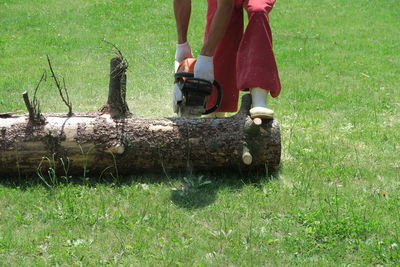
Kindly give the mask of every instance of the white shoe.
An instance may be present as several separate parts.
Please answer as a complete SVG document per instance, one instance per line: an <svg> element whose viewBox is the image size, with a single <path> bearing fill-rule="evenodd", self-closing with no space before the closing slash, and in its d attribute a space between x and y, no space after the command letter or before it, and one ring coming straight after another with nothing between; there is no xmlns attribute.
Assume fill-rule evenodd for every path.
<svg viewBox="0 0 400 267"><path fill-rule="evenodd" d="M252 107L250 110L250 114L251 118L272 119L274 115L274 111L268 108L266 104L267 97L268 93L268 91L260 88L252 88L250 90L252 98Z"/></svg>

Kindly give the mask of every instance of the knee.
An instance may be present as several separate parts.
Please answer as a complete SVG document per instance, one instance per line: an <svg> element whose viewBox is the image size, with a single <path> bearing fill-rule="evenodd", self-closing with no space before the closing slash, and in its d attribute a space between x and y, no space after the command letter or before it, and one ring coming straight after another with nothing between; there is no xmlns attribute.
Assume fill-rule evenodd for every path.
<svg viewBox="0 0 400 267"><path fill-rule="evenodd" d="M275 1L268 0L266 1L249 1L249 3L246 7L246 9L249 14L256 13L261 13L268 14L271 10Z"/></svg>

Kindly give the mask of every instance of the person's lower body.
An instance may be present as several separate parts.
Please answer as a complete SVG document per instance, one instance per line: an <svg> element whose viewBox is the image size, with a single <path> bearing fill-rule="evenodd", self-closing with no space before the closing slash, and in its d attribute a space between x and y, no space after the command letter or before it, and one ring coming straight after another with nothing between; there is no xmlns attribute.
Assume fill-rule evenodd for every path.
<svg viewBox="0 0 400 267"><path fill-rule="evenodd" d="M244 91L251 90L253 101L253 109L257 107L257 114L262 115L264 108L268 109L265 104L265 98L269 93L273 98L279 95L281 88L278 71L272 47L272 35L269 23L268 14L272 8L275 0L236 0L234 9L226 32L221 42L218 46L214 54L214 64L215 80L219 82L223 90L223 94L222 103L216 112L235 112L237 108L239 93L240 90ZM217 0L208 0L207 22L206 26L205 37L206 38L214 15L217 7ZM245 31L243 31L243 8L248 12L249 21ZM212 94L209 100L210 107L215 101L216 95ZM269 117L273 116L272 110L265 112Z"/></svg>

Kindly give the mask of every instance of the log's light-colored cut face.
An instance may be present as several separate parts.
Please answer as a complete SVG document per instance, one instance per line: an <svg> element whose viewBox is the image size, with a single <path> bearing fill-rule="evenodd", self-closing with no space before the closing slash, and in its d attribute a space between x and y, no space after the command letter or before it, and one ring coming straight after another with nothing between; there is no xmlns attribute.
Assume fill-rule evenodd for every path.
<svg viewBox="0 0 400 267"><path fill-rule="evenodd" d="M22 116L20 117L2 118L0 120L0 129L3 128L7 128L11 127L11 126L16 124L23 123L27 122L27 117Z"/></svg>
<svg viewBox="0 0 400 267"><path fill-rule="evenodd" d="M65 135L66 141L74 141L78 133L78 127L85 125L85 131L89 134L93 134L93 123L95 123L96 118L74 117L67 118L51 117L46 118L47 123L45 127L45 131L51 133L59 133L60 129L62 129Z"/></svg>

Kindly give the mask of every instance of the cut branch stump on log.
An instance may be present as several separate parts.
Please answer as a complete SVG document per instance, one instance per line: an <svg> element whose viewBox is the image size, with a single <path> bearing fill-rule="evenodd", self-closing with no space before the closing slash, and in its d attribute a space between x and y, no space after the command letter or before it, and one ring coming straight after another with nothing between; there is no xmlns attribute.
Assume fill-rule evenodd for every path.
<svg viewBox="0 0 400 267"><path fill-rule="evenodd" d="M129 115L129 110L128 106L126 102L126 81L127 83L126 71L128 66L125 59L121 56L111 59L110 66L110 71L109 90L107 103L102 107L101 112L104 114L110 114L114 118L123 117Z"/></svg>

